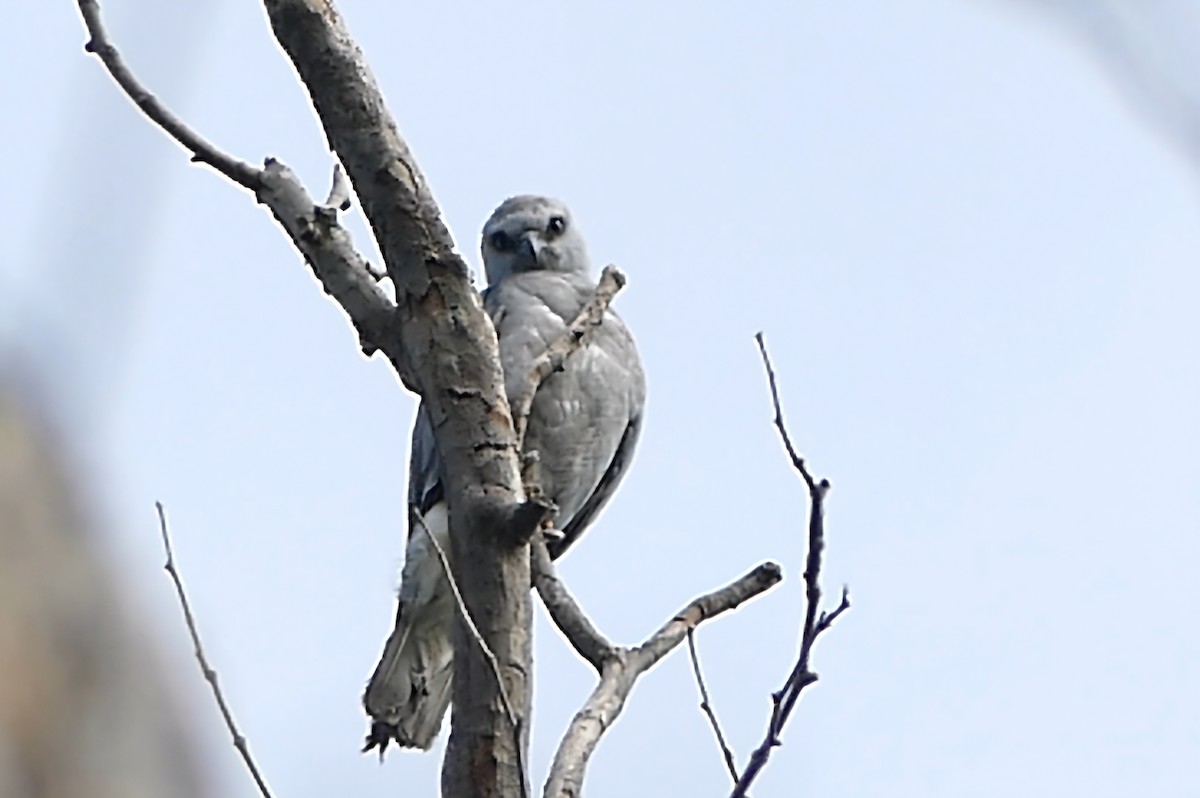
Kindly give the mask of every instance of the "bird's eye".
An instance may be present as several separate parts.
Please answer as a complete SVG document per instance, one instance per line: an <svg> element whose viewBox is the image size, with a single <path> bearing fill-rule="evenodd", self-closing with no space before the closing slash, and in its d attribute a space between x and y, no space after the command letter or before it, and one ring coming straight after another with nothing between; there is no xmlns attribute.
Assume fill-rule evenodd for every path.
<svg viewBox="0 0 1200 798"><path fill-rule="evenodd" d="M511 252L514 248L514 243L512 238L506 233L502 231L498 231L489 235L489 242L492 248L500 252Z"/></svg>
<svg viewBox="0 0 1200 798"><path fill-rule="evenodd" d="M566 227L566 219L562 216L553 216L549 221L547 228L548 233L554 235L558 235L565 231Z"/></svg>

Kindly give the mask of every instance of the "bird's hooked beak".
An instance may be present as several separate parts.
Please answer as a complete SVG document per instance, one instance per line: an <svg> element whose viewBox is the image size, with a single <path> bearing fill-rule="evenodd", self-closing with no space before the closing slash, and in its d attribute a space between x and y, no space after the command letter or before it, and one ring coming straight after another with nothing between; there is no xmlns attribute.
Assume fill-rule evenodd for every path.
<svg viewBox="0 0 1200 798"><path fill-rule="evenodd" d="M518 242L517 251L521 271L526 271L539 269L543 247L543 243L540 239L538 232L530 230L524 233Z"/></svg>

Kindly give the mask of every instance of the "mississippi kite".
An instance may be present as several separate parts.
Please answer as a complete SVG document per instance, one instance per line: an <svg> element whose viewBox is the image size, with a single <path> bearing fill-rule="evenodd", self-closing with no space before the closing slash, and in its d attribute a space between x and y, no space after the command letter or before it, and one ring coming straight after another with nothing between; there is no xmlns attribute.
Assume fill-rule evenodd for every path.
<svg viewBox="0 0 1200 798"><path fill-rule="evenodd" d="M537 450L542 491L558 508L553 524L563 535L547 541L552 556L558 557L581 536L608 502L628 467L640 432L645 396L644 376L633 339L621 319L610 310L582 346L567 358L561 371L546 378L533 398L524 445L525 451ZM373 720L366 750L378 746L382 753L391 739L403 746L427 749L433 742L450 701L453 666L452 630L457 609L437 552L429 540L432 534L448 557L451 549L440 461L426 408L418 408L412 439L408 494L410 521L395 626L363 697L364 707ZM482 252L489 286L483 295L485 308L496 329L508 397L518 394L538 357L561 336L593 294L595 288L583 240L566 207L558 201L538 196L518 196L502 202L483 227Z"/></svg>

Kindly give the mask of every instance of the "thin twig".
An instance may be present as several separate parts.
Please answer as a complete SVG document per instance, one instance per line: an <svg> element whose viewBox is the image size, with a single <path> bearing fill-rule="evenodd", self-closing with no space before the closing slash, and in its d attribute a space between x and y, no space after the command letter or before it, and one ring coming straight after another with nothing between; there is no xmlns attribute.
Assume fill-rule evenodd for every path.
<svg viewBox="0 0 1200 798"><path fill-rule="evenodd" d="M619 649L604 664L600 680L584 706L574 717L556 752L543 792L544 798L574 798L580 795L587 765L601 737L619 715L637 679L651 668L683 641L688 631L705 621L713 618L768 590L783 578L779 564L768 562L760 565L731 584L696 599L677 613L641 645L631 649Z"/></svg>
<svg viewBox="0 0 1200 798"><path fill-rule="evenodd" d="M800 650L796 662L781 689L772 694L772 709L764 739L753 752L732 793L730 798L745 798L749 787L766 764L773 749L781 744L781 734L804 688L818 680L818 676L809 667L812 649L816 641L850 605L848 586L843 588L841 603L831 612L818 612L822 595L819 583L824 545L823 515L825 498L830 488L828 479L815 480L792 443L784 422L775 373L761 331L756 339L767 375L775 414L774 423L794 468L800 475L808 488L811 503L808 528L806 565L803 577L805 585L805 618L801 633Z"/></svg>
<svg viewBox="0 0 1200 798"><path fill-rule="evenodd" d="M848 585L844 585L839 606L832 611L827 613L823 611L818 620L814 634L819 634L827 630L840 615L850 608L849 590Z"/></svg>
<svg viewBox="0 0 1200 798"><path fill-rule="evenodd" d="M249 751L246 739L241 733L235 723L231 711L219 686L217 674L209 664L203 648L193 614L175 563L164 507L160 501L155 503L160 523L161 534L166 555L165 569L173 581L184 615L187 628L194 646L194 652L204 677L210 686L226 726L233 738L233 742L256 784L263 798L271 798L271 794L267 785Z"/></svg>
<svg viewBox="0 0 1200 798"><path fill-rule="evenodd" d="M407 388L442 397L448 384L477 383L490 408L503 401L503 386L495 353L495 342L469 279L469 268L457 252L426 182L394 122L361 53L331 3L306 0L263 0L273 32L295 67L324 126L327 139L355 187L359 204L370 223L404 313L396 314L397 302L385 293L368 263L355 251L336 214L315 202L289 168L269 158L260 171L223 153L173 115L134 78L105 34L97 0L76 0L90 35L87 50L96 53L126 95L157 125L191 152L195 161L208 163L236 183L253 190L257 200L266 204L327 291L340 304L357 328L364 353L383 352ZM467 763L467 750L474 754L507 739L498 708L467 708L461 734L451 735L449 763ZM519 588L525 565L516 554L506 553L495 558L498 578L484 586L473 582L465 587L485 601ZM472 403L433 404L472 430L500 430L495 420ZM456 472L480 475L513 455L505 449L479 455ZM452 307L457 336L446 337L438 325L449 316ZM494 732L481 733L471 724L485 715L496 724ZM448 351L455 340L453 367L427 353ZM492 775L503 785L511 778L512 768L497 768ZM467 433L443 433L456 449ZM431 284L442 303L417 301L430 295ZM523 711L525 686L512 683L522 691L517 704ZM527 669L527 657L511 667ZM486 670L485 661L468 660ZM467 767L450 768L462 776Z"/></svg>
<svg viewBox="0 0 1200 798"><path fill-rule="evenodd" d="M755 336L767 374L775 414L773 423L776 427L793 465L804 480L810 491L816 490L816 483L806 467L804 459L797 452L785 427L775 373L765 346L764 336L760 330Z"/></svg>
<svg viewBox="0 0 1200 798"><path fill-rule="evenodd" d="M556 371L561 370L566 359L584 344L589 331L603 322L604 315L616 294L624 287L626 280L624 273L614 265L608 265L603 271L595 292L561 337L550 344L534 363L521 390L510 402L518 446L523 444L533 400L538 388L544 380Z"/></svg>
<svg viewBox="0 0 1200 798"><path fill-rule="evenodd" d="M316 204L292 171L277 160L268 158L262 170L223 152L184 123L139 82L108 37L97 0L78 0L78 5L90 38L86 49L98 56L106 70L126 95L156 125L191 153L193 161L206 163L236 183L255 192L256 199L268 206L299 252L304 256L327 292L341 305L357 329L365 352L369 354L387 344L388 354L407 387L418 384L405 359L400 357L391 319L396 304L378 286L379 272L356 251L346 230L338 223L335 210ZM329 202L339 199L339 181L336 175ZM341 190L349 194L344 174L340 181Z"/></svg>
<svg viewBox="0 0 1200 798"><path fill-rule="evenodd" d="M694 673L701 696L701 708L707 715L719 746L722 752L727 769L735 786L739 777L735 757L724 736L714 709L711 704L705 681L703 676L695 641L695 629L689 629L687 635L690 656Z"/></svg>
<svg viewBox="0 0 1200 798"><path fill-rule="evenodd" d="M193 161L207 164L233 181L252 191L257 191L261 181L261 170L222 151L195 131L169 110L137 80L109 39L101 18L99 3L95 0L77 0L90 37L84 49L98 56L111 76L134 104L153 122L192 154Z"/></svg>
<svg viewBox="0 0 1200 798"><path fill-rule="evenodd" d="M502 704L513 733L523 798L527 798L528 783L521 738L521 724L507 691L497 659L480 632L467 607L456 581L447 555L440 543L428 528L420 514L413 511L411 517L431 541L440 561L460 613L467 627L492 669L497 685Z"/></svg>
<svg viewBox="0 0 1200 798"><path fill-rule="evenodd" d="M531 546L531 572L533 582L552 620L580 655L591 664L597 673L601 673L605 663L615 655L616 648L590 620L558 576L544 539L536 534Z"/></svg>

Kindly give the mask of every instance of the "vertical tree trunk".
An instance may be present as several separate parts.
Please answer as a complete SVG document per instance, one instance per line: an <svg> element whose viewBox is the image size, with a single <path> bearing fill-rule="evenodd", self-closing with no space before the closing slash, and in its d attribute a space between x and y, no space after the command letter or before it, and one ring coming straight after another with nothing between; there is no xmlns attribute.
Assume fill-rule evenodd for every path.
<svg viewBox="0 0 1200 798"><path fill-rule="evenodd" d="M456 576L464 602L496 660L518 727L524 728L529 706L531 608L528 539L535 523L521 513L523 497L513 425L504 392L495 333L433 200L425 180L399 134L367 66L333 7L320 0L264 0L273 30L307 88L331 146L341 160L374 233L396 291L396 309L389 334L372 343L385 352L403 380L420 392L428 406L445 472ZM518 798L523 795L524 734L515 735L491 663L482 655L479 644L460 622L456 639L455 688L450 741L442 775L443 795L454 798Z"/></svg>
<svg viewBox="0 0 1200 798"><path fill-rule="evenodd" d="M515 733L498 694L494 671L464 623L457 624L454 698L451 731L442 772L442 794L448 798L520 798L525 792L528 733L531 695L529 675L532 659L530 626L532 615L528 546L511 547L487 527L465 528L452 522L456 577L463 588L465 602L485 641L496 658L508 697L521 727Z"/></svg>

